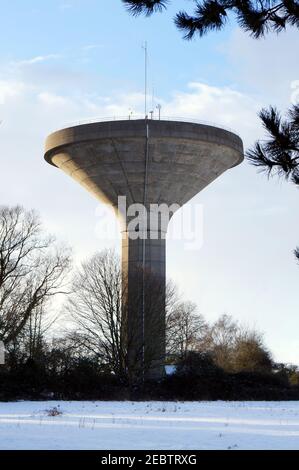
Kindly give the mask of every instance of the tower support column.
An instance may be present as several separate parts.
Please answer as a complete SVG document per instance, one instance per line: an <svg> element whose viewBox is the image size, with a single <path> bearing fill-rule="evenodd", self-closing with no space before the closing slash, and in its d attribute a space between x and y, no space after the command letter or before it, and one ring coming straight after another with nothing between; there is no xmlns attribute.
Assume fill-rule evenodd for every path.
<svg viewBox="0 0 299 470"><path fill-rule="evenodd" d="M152 232L148 230L146 239L136 238L136 234L126 230L123 234L122 247L122 272L123 294L123 331L127 354L127 367L130 375L142 379L158 379L163 377L165 372L165 294L166 274L165 269L166 247L165 234L160 231Z"/></svg>

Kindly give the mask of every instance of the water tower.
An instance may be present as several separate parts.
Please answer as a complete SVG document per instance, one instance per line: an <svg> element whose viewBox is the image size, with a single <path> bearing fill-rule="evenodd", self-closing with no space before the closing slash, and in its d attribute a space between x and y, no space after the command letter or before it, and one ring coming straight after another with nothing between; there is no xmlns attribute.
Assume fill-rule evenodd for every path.
<svg viewBox="0 0 299 470"><path fill-rule="evenodd" d="M243 145L241 139L232 132L210 125L178 121L142 119L138 120L121 120L83 124L58 131L50 135L46 140L45 158L47 162L59 168L75 180L101 201L108 203L117 209L119 196L126 196L127 208L136 203L145 208L145 226L130 228L130 216L123 227L122 254L123 298L124 311L123 316L124 331L123 342L128 351L128 369L135 374L141 370L149 378L160 378L164 373L165 341L165 257L166 249L165 234L167 227L161 223L152 227L148 216L152 204L170 206L174 204L183 205L223 173L242 162L243 158Z"/></svg>

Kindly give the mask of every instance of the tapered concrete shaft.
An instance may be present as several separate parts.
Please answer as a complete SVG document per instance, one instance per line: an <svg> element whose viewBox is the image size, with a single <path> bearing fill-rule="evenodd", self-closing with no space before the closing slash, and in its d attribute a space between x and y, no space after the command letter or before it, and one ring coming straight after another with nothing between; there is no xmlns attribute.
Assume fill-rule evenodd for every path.
<svg viewBox="0 0 299 470"><path fill-rule="evenodd" d="M58 167L78 182L100 200L108 203L117 209L119 196L125 196L127 207L137 203L143 205L148 213L152 204L183 205L224 172L240 163L243 159L243 144L238 136L226 130L206 125L183 122L144 120L128 120L86 124L62 130L51 135L47 138L45 157L48 162ZM123 340L128 348L128 368L134 374L138 374L138 370L146 371L147 377L162 377L164 369L163 365L165 352L165 241L164 237L167 226L139 228L132 229L130 225L132 215L125 222L123 230L122 262L123 278ZM147 239L133 239L138 231L147 233Z"/></svg>
<svg viewBox="0 0 299 470"><path fill-rule="evenodd" d="M163 367L165 352L165 272L166 242L163 234L158 233L158 239L150 239L150 232L147 239L132 239L132 234L125 232L122 244L122 274L124 291L123 292L124 317L128 323L127 334L125 341L128 346L128 367L132 374L138 376L144 367L147 378L160 378L164 372Z"/></svg>

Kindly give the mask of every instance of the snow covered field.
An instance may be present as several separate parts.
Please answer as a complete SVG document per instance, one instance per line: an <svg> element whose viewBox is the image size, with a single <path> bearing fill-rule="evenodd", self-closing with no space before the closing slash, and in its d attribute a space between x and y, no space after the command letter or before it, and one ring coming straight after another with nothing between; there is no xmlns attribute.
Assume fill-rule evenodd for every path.
<svg viewBox="0 0 299 470"><path fill-rule="evenodd" d="M160 402L18 402L16 403L0 403L0 449L43 449L63 450L73 449L86 450L97 449L104 450L145 449L162 450L181 449L299 449L299 402L188 402L182 403ZM62 414L51 418L48 410L58 407Z"/></svg>

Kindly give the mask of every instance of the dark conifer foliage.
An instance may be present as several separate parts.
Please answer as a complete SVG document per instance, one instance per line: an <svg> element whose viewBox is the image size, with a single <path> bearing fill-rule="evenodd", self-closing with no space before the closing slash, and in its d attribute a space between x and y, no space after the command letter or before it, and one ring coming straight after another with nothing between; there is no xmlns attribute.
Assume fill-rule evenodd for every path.
<svg viewBox="0 0 299 470"><path fill-rule="evenodd" d="M125 4L130 13L131 13L135 16L142 14L144 14L147 16L151 15L151 14L156 12L160 12L167 7L168 1L169 0L141 0L143 1L137 0L122 0Z"/></svg>
<svg viewBox="0 0 299 470"><path fill-rule="evenodd" d="M298 0L285 0L281 1L275 0L202 0L200 1L194 0L194 9L193 14L189 14L185 11L179 11L175 17L175 24L184 34L185 39L192 39L197 32L201 36L212 30L218 30L224 27L230 13L234 14L241 28L250 33L253 37L258 38L271 31L281 32L287 25L291 25L299 27L299 4ZM158 11L164 11L171 0L122 0L132 14L136 16L142 14L148 16Z"/></svg>
<svg viewBox="0 0 299 470"><path fill-rule="evenodd" d="M259 114L263 124L268 134L268 139L263 142L257 142L253 148L247 152L247 158L250 162L261 170L266 172L270 176L275 174L286 177L294 183L299 185L299 104L292 107L289 111L286 119L283 119L280 114L275 108L263 109Z"/></svg>
<svg viewBox="0 0 299 470"><path fill-rule="evenodd" d="M295 104L288 112L286 119L283 119L280 114L275 108L263 109L260 113L260 117L265 128L268 134L268 139L263 142L256 142L253 148L247 151L247 160L262 171L266 172L268 176L276 175L284 177L299 186L299 104ZM299 246L294 252L295 256L299 261Z"/></svg>

